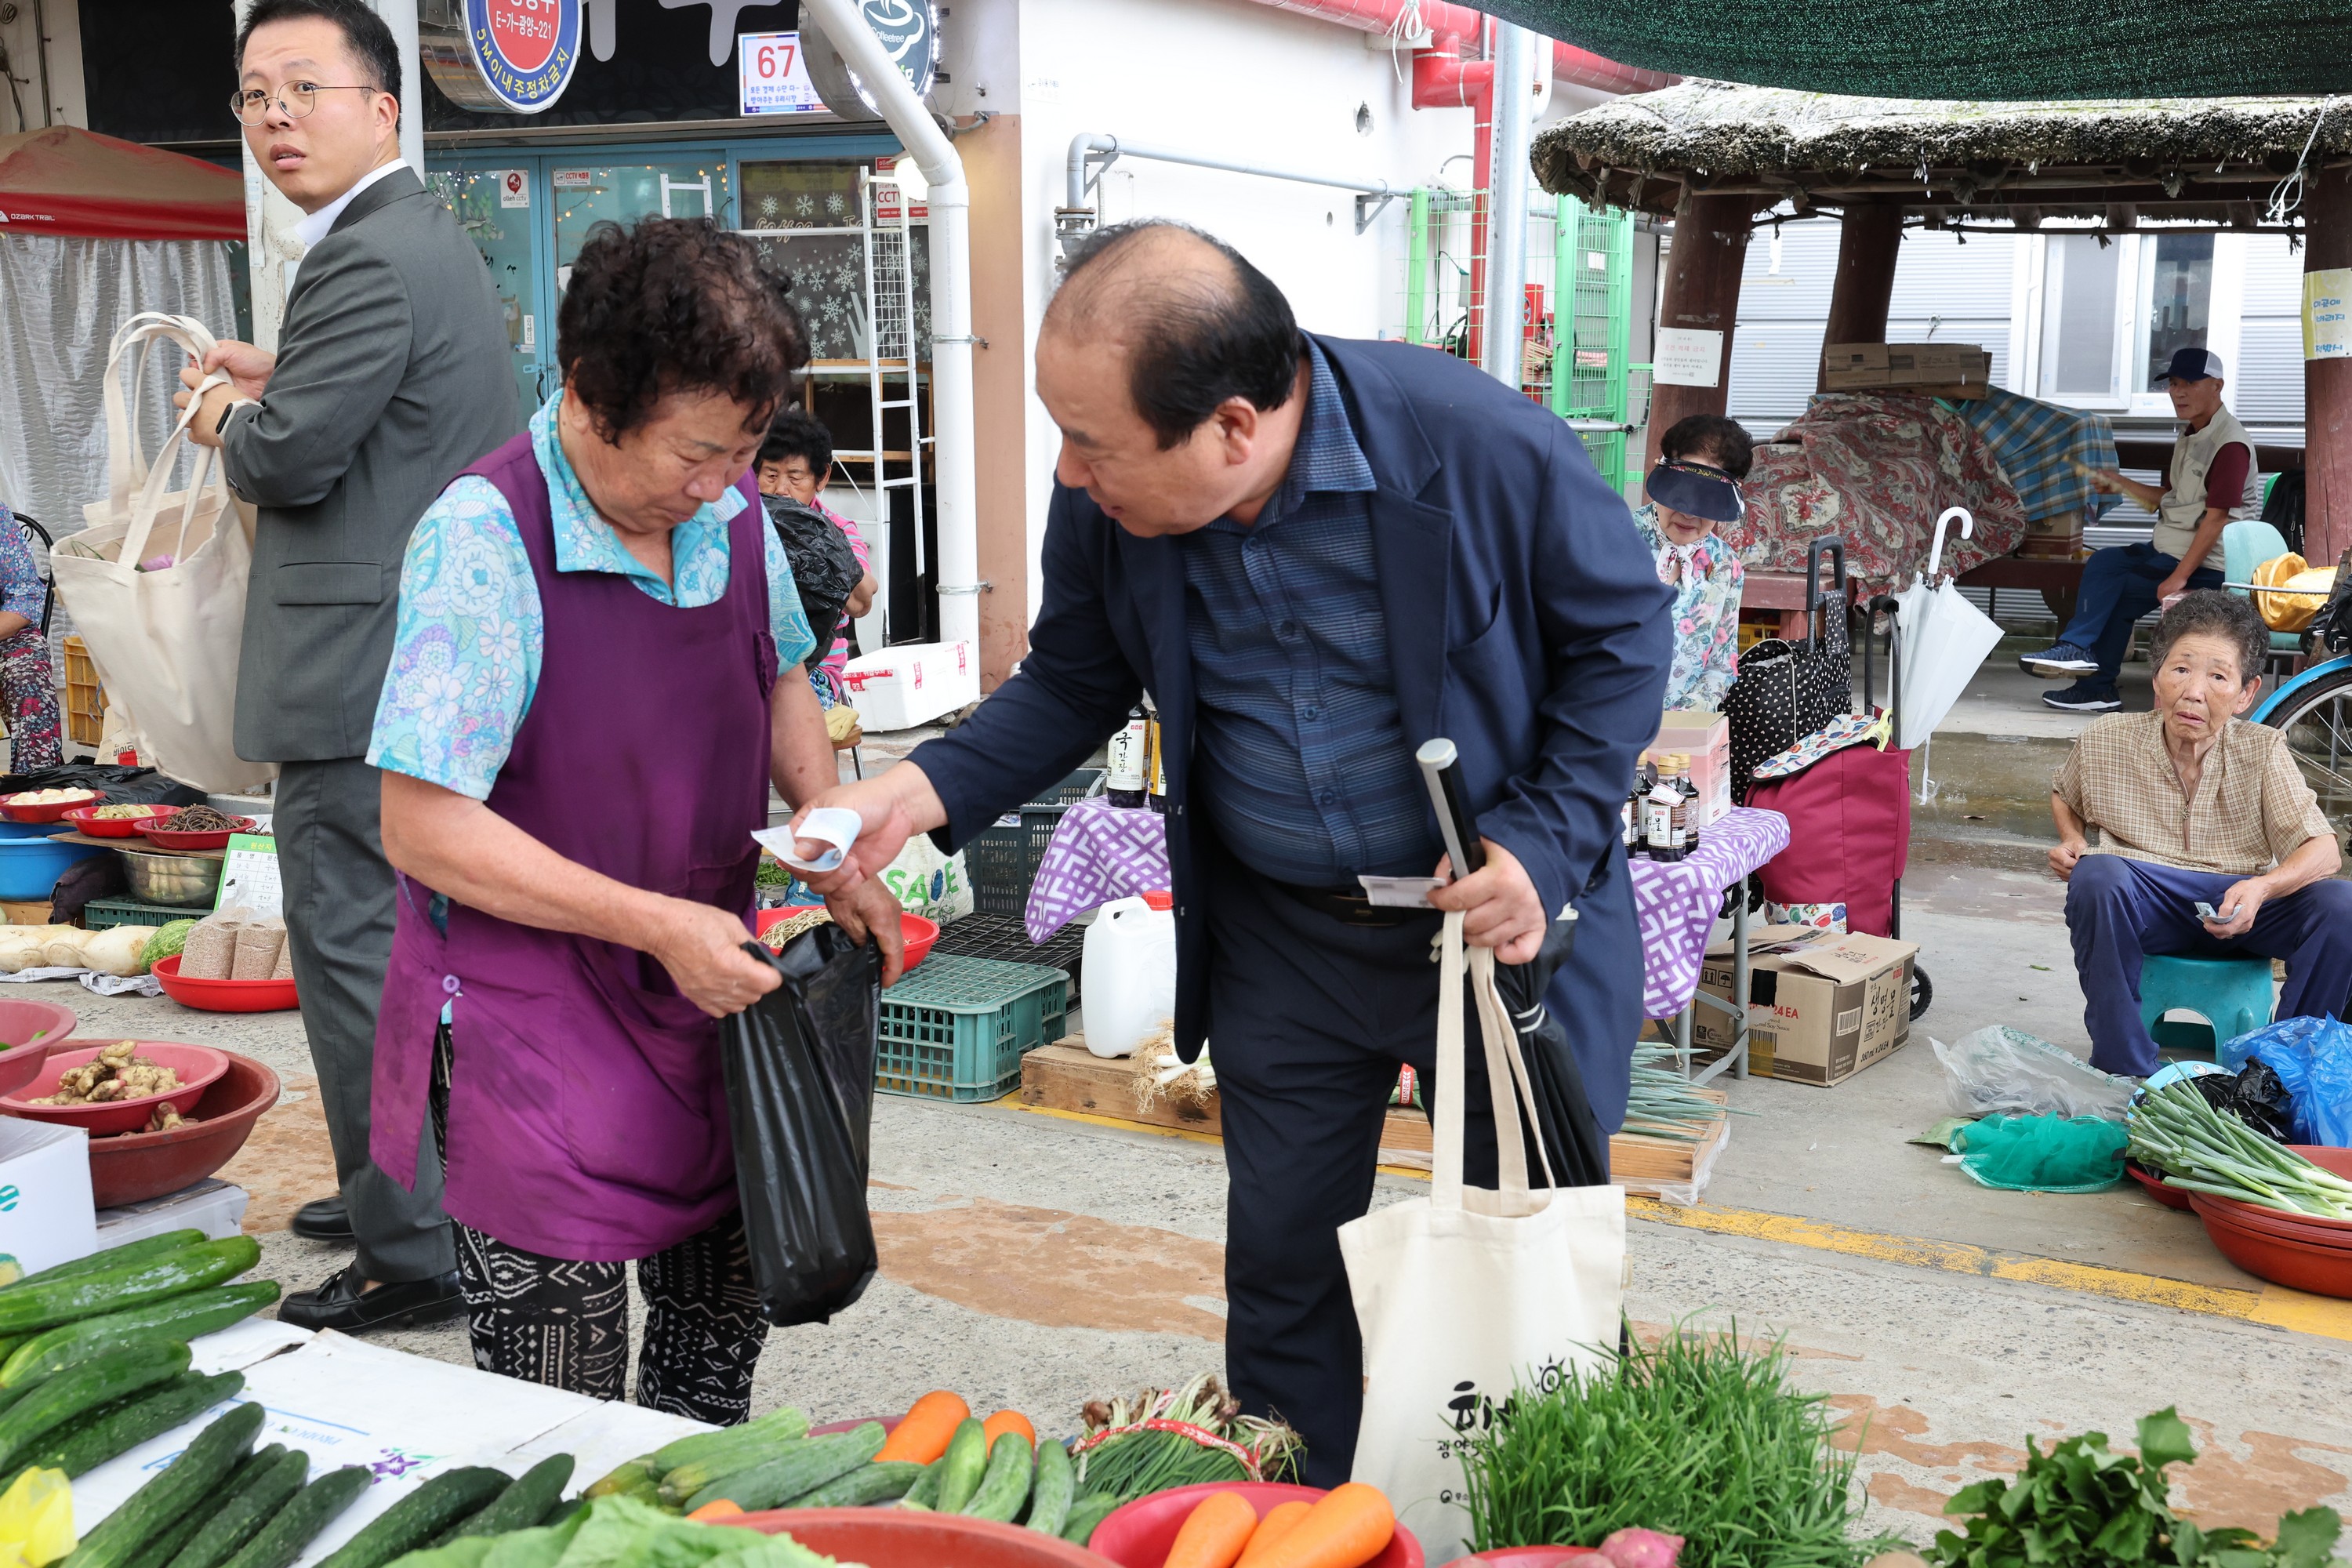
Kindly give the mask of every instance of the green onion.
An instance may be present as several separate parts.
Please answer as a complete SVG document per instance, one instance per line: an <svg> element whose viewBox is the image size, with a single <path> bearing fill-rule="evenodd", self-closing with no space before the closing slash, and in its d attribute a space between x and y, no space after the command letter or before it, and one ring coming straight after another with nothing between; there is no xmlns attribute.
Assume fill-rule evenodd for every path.
<svg viewBox="0 0 2352 1568"><path fill-rule="evenodd" d="M2181 1079L2157 1089L2145 1091L2128 1114L2130 1156L2142 1166L2163 1174L2168 1186L2240 1201L2279 1211L2352 1222L2352 1183L2273 1142L2210 1105L2189 1079Z"/></svg>

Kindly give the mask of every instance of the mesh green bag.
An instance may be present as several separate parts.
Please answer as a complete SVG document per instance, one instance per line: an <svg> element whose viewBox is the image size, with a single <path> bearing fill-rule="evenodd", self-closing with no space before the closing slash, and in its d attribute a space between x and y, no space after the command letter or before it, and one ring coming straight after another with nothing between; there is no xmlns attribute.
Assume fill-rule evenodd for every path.
<svg viewBox="0 0 2352 1568"><path fill-rule="evenodd" d="M2007 1190L2064 1193L2095 1192L2121 1180L2128 1133L2121 1123L2098 1119L2046 1117L1988 1117L1957 1132L1952 1146L1962 1154L1961 1168L1982 1185Z"/></svg>

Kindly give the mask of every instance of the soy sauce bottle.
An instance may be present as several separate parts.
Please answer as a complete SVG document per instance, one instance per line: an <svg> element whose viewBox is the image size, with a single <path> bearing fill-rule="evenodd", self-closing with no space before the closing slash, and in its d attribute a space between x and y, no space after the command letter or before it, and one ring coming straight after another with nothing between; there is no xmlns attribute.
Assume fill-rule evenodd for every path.
<svg viewBox="0 0 2352 1568"><path fill-rule="evenodd" d="M1131 709L1127 723L1111 737L1107 748L1106 797L1114 807L1139 808L1145 805L1149 767L1150 725L1139 705Z"/></svg>

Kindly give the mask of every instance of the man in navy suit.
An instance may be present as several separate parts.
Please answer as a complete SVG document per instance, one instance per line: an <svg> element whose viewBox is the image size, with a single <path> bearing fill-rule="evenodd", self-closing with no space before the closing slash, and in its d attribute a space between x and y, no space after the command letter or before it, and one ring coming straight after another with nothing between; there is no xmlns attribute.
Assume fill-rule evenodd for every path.
<svg viewBox="0 0 2352 1568"><path fill-rule="evenodd" d="M1444 849L1412 752L1429 738L1452 738L1485 844L1486 865L1432 895L1507 964L1529 961L1566 906L1580 912L1578 942L1547 996L1568 1027L1601 1125L1622 1123L1643 973L1618 815L1638 752L1655 734L1670 655L1669 595L1629 518L1563 422L1461 362L1424 348L1302 335L1280 290L1225 245L1173 223L1139 223L1101 231L1077 257L1042 323L1037 392L1064 436L1044 547L1044 603L1023 668L962 725L887 772L808 804L857 808L864 825L852 858L824 887L877 873L917 830L951 849L1087 760L1148 689L1162 717L1179 959L1176 1045L1189 1059L1213 1037L1230 1182L1227 1248L1228 1377L1247 1410L1280 1413L1307 1436L1306 1479L1330 1487L1349 1476L1361 1403L1361 1347L1335 1232L1370 1205L1383 1109L1403 1062L1432 1081L1436 1015L1435 913L1372 906L1359 878L1437 871ZM1468 1179L1494 1184L1493 1123L1478 1053L1470 1051Z"/></svg>

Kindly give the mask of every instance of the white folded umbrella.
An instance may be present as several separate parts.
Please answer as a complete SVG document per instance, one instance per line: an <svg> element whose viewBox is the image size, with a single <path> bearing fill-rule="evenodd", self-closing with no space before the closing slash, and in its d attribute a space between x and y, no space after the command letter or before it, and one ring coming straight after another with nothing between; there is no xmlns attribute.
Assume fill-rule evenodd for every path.
<svg viewBox="0 0 2352 1568"><path fill-rule="evenodd" d="M1900 654L1900 686L1895 744L1902 749L1921 749L1922 801L1931 797L1924 752L1935 731L2001 637L2000 626L1966 599L1949 574L1938 574L1946 526L1958 518L1963 540L1972 535L1973 519L1964 508L1952 507L1938 517L1928 569L1897 595L1897 644Z"/></svg>

